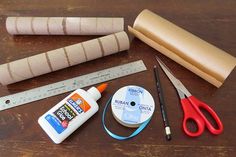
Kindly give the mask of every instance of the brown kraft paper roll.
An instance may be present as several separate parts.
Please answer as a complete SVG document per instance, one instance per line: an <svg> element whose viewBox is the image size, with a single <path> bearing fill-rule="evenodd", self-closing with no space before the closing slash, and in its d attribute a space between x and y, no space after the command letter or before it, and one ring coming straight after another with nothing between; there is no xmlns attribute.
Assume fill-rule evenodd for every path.
<svg viewBox="0 0 236 157"><path fill-rule="evenodd" d="M144 42L155 49L191 71L215 86L219 88L223 83L230 73L234 68L236 64L236 58L232 56L224 51L205 41L170 22L165 19L146 9L141 12L136 19L134 23L133 28L129 26L128 28L131 33Z"/></svg>

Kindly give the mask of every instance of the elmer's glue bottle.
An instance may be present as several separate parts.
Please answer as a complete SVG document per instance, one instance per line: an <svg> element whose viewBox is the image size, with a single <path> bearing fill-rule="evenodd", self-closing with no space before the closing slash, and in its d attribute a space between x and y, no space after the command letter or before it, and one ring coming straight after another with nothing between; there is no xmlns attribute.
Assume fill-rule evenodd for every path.
<svg viewBox="0 0 236 157"><path fill-rule="evenodd" d="M86 91L82 89L78 89L73 92L43 115L38 119L38 123L53 141L54 143L59 144L71 134L85 122L98 111L99 107L96 101L100 98L101 98L101 93L106 89L107 85L108 84L102 84L96 88L92 87Z"/></svg>

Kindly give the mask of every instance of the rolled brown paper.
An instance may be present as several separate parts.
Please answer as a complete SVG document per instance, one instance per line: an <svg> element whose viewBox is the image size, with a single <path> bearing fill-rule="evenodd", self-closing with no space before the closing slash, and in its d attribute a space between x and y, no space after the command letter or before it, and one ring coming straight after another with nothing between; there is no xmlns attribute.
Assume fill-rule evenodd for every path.
<svg viewBox="0 0 236 157"><path fill-rule="evenodd" d="M6 28L9 34L16 35L106 35L119 32L124 30L124 20L123 18L115 17L7 17L6 22Z"/></svg>
<svg viewBox="0 0 236 157"><path fill-rule="evenodd" d="M118 33L117 33L98 38L80 43L61 48L53 50L43 53L26 58L0 65L0 82L2 85L6 85L10 84L44 74L61 69L78 64L98 58L119 52L121 51L128 50L130 45L128 37L126 33L123 31Z"/></svg>
<svg viewBox="0 0 236 157"><path fill-rule="evenodd" d="M134 23L133 28L129 26L128 28L131 33L138 38L147 44L178 63L191 71L215 86L219 88L223 83L230 73L234 68L236 64L236 58L232 56L224 51L205 41L196 36L189 32L179 27L163 18L152 12L146 9L141 12L136 19Z"/></svg>

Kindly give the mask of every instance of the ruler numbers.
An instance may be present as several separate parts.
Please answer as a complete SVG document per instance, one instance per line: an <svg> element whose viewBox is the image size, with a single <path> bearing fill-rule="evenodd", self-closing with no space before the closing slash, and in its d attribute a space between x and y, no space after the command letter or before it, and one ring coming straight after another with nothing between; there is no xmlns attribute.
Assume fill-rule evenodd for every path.
<svg viewBox="0 0 236 157"><path fill-rule="evenodd" d="M80 76L66 80L47 85L22 92L6 96L0 98L0 111L3 110L18 106L32 102L46 98L64 93L75 90L79 88L83 88L91 85L100 83L114 79L147 70L142 60L138 60L133 62L113 67L95 72Z"/></svg>

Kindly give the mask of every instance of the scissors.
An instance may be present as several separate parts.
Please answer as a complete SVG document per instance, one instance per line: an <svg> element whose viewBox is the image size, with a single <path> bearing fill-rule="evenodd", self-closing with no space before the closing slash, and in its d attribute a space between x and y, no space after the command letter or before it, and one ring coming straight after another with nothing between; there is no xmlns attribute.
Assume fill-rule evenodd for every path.
<svg viewBox="0 0 236 157"><path fill-rule="evenodd" d="M183 125L183 129L185 133L189 136L194 137L200 136L203 132L205 128L206 127L212 134L217 135L223 132L223 125L220 119L213 109L211 108L205 103L199 100L191 94L181 82L177 79L163 62L156 56L157 61L160 65L162 69L168 77L176 89L178 94L179 95L184 114ZM203 109L209 113L217 124L217 129L213 126L202 112L200 109ZM188 129L187 124L188 120L194 121L197 127L197 131L192 131Z"/></svg>

